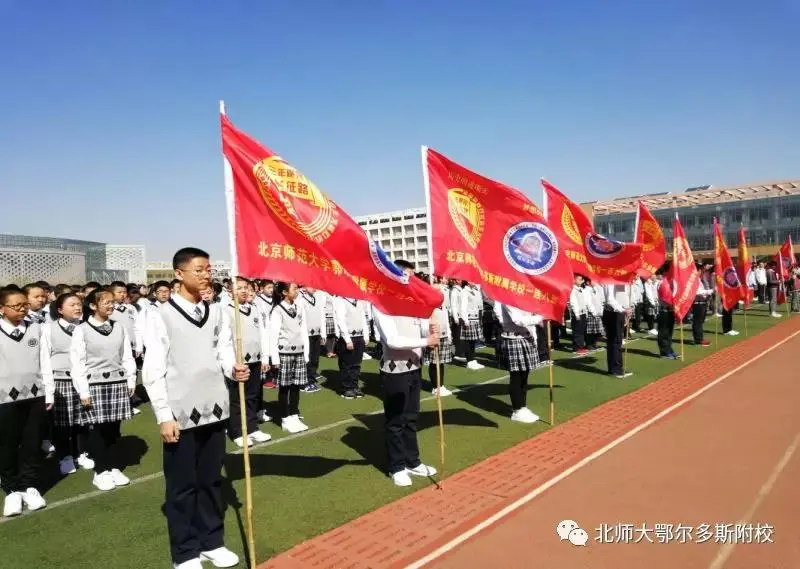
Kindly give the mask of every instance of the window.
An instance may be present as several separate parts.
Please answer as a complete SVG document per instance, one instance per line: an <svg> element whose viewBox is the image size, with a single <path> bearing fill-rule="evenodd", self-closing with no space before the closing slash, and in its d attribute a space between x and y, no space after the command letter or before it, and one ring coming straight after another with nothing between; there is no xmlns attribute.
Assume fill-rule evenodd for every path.
<svg viewBox="0 0 800 569"><path fill-rule="evenodd" d="M759 207L753 208L749 211L750 221L753 222L761 222L769 220L772 216L772 212L771 208L766 206Z"/></svg>
<svg viewBox="0 0 800 569"><path fill-rule="evenodd" d="M597 232L601 234L606 235L608 234L609 226L608 222L599 222L595 224L595 228Z"/></svg>
<svg viewBox="0 0 800 569"><path fill-rule="evenodd" d="M800 217L800 203L789 203L787 204L783 204L781 208L781 217L786 218L796 218Z"/></svg>
<svg viewBox="0 0 800 569"><path fill-rule="evenodd" d="M727 212L727 223L741 223L743 220L743 213L741 209L738 209Z"/></svg>

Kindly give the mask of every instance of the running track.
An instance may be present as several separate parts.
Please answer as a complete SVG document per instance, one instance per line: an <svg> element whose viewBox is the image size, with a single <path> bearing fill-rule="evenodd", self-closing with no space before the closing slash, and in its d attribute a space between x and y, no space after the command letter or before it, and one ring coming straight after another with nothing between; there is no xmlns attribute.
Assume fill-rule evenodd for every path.
<svg viewBox="0 0 800 569"><path fill-rule="evenodd" d="M800 491L794 483L800 478L800 377L796 364L800 346L800 319L793 318L757 336L721 351L629 395L610 402L445 480L443 490L427 488L302 544L262 565L260 569L409 568L428 567L438 569L482 567L573 569L684 568L713 569L795 569L800 566L797 513L800 509ZM619 542L596 541L597 529L604 524L615 529L618 523L651 529L658 523L695 529L702 524L710 524L711 538L703 543L679 543L676 537L663 542L651 531L644 540L640 531ZM770 543L718 541L714 535L715 524L767 524L774 528ZM590 535L586 547L578 547L559 539L555 528L562 519L575 520ZM605 540L616 541L613 531Z"/></svg>

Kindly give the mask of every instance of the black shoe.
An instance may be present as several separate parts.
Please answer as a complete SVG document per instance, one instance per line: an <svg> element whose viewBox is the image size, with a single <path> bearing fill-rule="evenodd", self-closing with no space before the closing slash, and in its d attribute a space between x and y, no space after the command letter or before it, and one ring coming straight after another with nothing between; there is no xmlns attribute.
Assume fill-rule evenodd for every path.
<svg viewBox="0 0 800 569"><path fill-rule="evenodd" d="M365 395L364 394L360 389L356 389L354 393L355 393L356 398L364 398Z"/></svg>
<svg viewBox="0 0 800 569"><path fill-rule="evenodd" d="M357 396L355 391L351 390L348 390L340 394L340 395L343 399L352 400L356 398Z"/></svg>

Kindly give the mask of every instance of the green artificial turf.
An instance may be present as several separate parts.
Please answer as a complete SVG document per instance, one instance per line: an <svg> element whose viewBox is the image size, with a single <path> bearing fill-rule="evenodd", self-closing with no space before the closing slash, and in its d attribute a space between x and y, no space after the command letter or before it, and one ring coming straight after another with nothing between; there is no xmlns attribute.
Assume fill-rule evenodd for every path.
<svg viewBox="0 0 800 569"><path fill-rule="evenodd" d="M257 558L261 561L431 483L419 478L411 489L395 488L385 474L381 387L375 360L364 362L362 377L367 398L347 402L336 395L336 361L322 357L322 372L328 379L321 392L301 395L301 411L309 428L331 427L278 441L287 436L273 423L261 427L273 436L273 442L251 449L251 461ZM101 494L91 485L91 472L81 471L60 480L55 459L47 460L48 487L45 496L49 504L45 510L0 523L0 568L34 567L38 569L70 567L114 569L171 567L165 519L161 511L164 488L161 470L161 445L152 413L146 404L142 413L123 425L122 454L127 459L126 473L134 482L131 486ZM531 374L527 405L543 419L532 426L511 422L506 373L487 359L483 371L470 371L459 365L446 367L446 385L465 390L443 400L446 444L446 475L454 473L549 428L548 368ZM685 345L685 362L658 359L655 337L643 334L628 345L626 367L635 375L622 381L605 374L605 350L576 360L570 352L553 352L558 363L554 368L556 423L561 423L597 405L630 392L713 352L716 348ZM243 555L246 549L243 526L245 487L241 454L226 456L226 476L223 487L226 504L226 546ZM419 433L423 461L439 467L438 419L435 400L423 401ZM757 306L747 313L750 337L781 321L770 318L765 309ZM737 312L733 323L742 335L735 337L719 336L719 349L745 339L743 316ZM274 414L277 390L264 390L269 410ZM706 320L706 339L714 340L715 317ZM690 342L691 329L687 326L683 336ZM484 350L478 356L488 358L494 351Z"/></svg>

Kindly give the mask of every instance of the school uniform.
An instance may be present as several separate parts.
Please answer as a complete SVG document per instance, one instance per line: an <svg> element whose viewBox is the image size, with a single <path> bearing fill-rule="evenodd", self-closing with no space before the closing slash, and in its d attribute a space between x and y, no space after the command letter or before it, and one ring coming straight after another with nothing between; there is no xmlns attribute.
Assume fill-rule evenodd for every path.
<svg viewBox="0 0 800 569"><path fill-rule="evenodd" d="M37 311L30 311L25 315L24 320L28 323L34 323L44 325L48 320L48 316L44 309Z"/></svg>
<svg viewBox="0 0 800 569"><path fill-rule="evenodd" d="M373 326L372 313L372 305L368 301L362 300L359 303L363 310L366 323L365 336L364 335L366 344L364 352L362 355L362 361L371 360L372 356L369 352L369 344L371 339L375 337Z"/></svg>
<svg viewBox="0 0 800 569"><path fill-rule="evenodd" d="M325 308L329 295L324 291L316 290L313 294L301 289L296 302L302 307L305 314L308 331L309 349L309 355L307 367L307 377L308 383L305 389L306 392L314 392L321 389L317 384L319 378L319 363L322 347L322 334L326 332L326 323Z"/></svg>
<svg viewBox="0 0 800 569"><path fill-rule="evenodd" d="M298 304L284 301L273 308L270 318L270 330L269 335L272 360L279 362L277 381L279 392L279 405L282 417L282 428L291 433L303 431L308 428L300 419L299 403L300 391L307 383L307 365L309 357L308 330L304 312Z"/></svg>
<svg viewBox="0 0 800 569"><path fill-rule="evenodd" d="M450 310L451 328L455 353L455 359L460 360L464 360L464 347L461 338L462 327L461 324L462 316L461 311L462 303L461 299L463 288L459 285L454 284L450 289L448 296Z"/></svg>
<svg viewBox="0 0 800 569"><path fill-rule="evenodd" d="M148 348L143 365L143 381L159 424L175 420L180 430L178 442L163 444L163 468L166 488L164 511L167 521L172 559L176 565L199 558L204 553L214 552L223 547L224 527L221 471L225 454L225 429L229 415L229 396L224 377L232 377L235 358L231 329L226 325L220 304L194 303L177 293L150 315L145 335Z"/></svg>
<svg viewBox="0 0 800 569"><path fill-rule="evenodd" d="M138 314L134 306L127 304L118 304L110 316L109 320L120 323L124 328L131 345L132 350L136 353L141 353L143 348L143 341L141 336L137 332L137 326L136 322Z"/></svg>
<svg viewBox="0 0 800 569"><path fill-rule="evenodd" d="M326 354L330 357L334 352L337 336L336 332L335 315L334 301L336 297L332 295L329 295L326 300L325 307L325 346Z"/></svg>
<svg viewBox="0 0 800 569"><path fill-rule="evenodd" d="M38 322L30 323L23 321L17 327L4 318L0 318L0 486L7 496L4 507L4 516L21 514L23 501L30 510L40 509L46 504L36 488L41 468L41 442L45 408L54 401L54 385L47 340L42 341L41 326Z"/></svg>
<svg viewBox="0 0 800 569"><path fill-rule="evenodd" d="M675 320L674 305L674 296L673 283L668 277L664 276L661 280L657 288L658 298L657 343L659 350L660 356L669 359L675 359L678 357L672 346L673 340Z"/></svg>
<svg viewBox="0 0 800 569"><path fill-rule="evenodd" d="M411 486L410 475L429 476L436 474L435 469L422 463L420 459L417 432L420 404L422 351L427 345L427 337L429 333L429 321L424 319L386 315L373 306L373 317L377 333L383 346L383 356L379 365L380 375L384 385L384 397L385 437L388 462L388 474L397 486Z"/></svg>
<svg viewBox="0 0 800 569"><path fill-rule="evenodd" d="M444 304L432 313L431 320L437 323L440 329L440 341L439 346L435 348L427 347L423 349L423 364L428 366L428 375L432 388L433 395L439 394L443 397L452 394L445 386L445 364L453 362L454 352L449 324L449 315L445 308ZM441 386L441 393L437 392L437 373L438 375L438 382Z"/></svg>
<svg viewBox="0 0 800 569"><path fill-rule="evenodd" d="M605 304L603 316L603 322L607 340L607 365L608 373L622 379L626 375L623 368L623 361L622 344L624 337L624 331L626 314L630 308L630 287L626 285L605 285Z"/></svg>
<svg viewBox="0 0 800 569"><path fill-rule="evenodd" d="M767 281L766 288L766 292L768 300L769 311L773 317L779 317L780 315L777 311L778 303L777 305L778 292L780 285L780 278L776 270L770 268L766 270L766 277Z"/></svg>
<svg viewBox="0 0 800 569"><path fill-rule="evenodd" d="M116 444L121 435L121 422L133 416L129 392L136 386L136 368L127 331L121 323L110 320L101 322L92 316L73 330L70 348L70 372L73 385L80 399L91 398L92 403L90 408L81 406L77 420L79 425L93 427L89 440L89 449L95 463L95 476L92 483L100 490L109 490L114 487L127 485L130 481L119 471L115 454Z"/></svg>
<svg viewBox="0 0 800 569"><path fill-rule="evenodd" d="M359 388L359 378L366 341L364 336L367 331L367 321L360 301L347 298L338 297L334 299L336 333L338 338L336 346L337 357L342 389L341 396L346 399L360 398L364 395ZM348 343L352 345L352 350L347 348Z"/></svg>
<svg viewBox="0 0 800 569"><path fill-rule="evenodd" d="M574 285L570 294L568 303L572 325L572 332L574 351L577 353L583 353L587 352L586 343L587 317L588 309L583 291L583 287L578 285Z"/></svg>
<svg viewBox="0 0 800 569"><path fill-rule="evenodd" d="M644 286L641 277L636 277L631 286L631 304L632 308L631 327L635 332L641 332L640 327L644 314Z"/></svg>
<svg viewBox="0 0 800 569"><path fill-rule="evenodd" d="M537 348L537 337L536 326L543 322L542 316L503 304L500 310L502 328L501 337L500 366L509 371L509 393L512 409L512 420L525 423L535 423L539 418L527 408L527 389L529 372L539 367L539 354Z"/></svg>
<svg viewBox="0 0 800 569"><path fill-rule="evenodd" d="M42 327L42 336L46 338L50 348L50 359L53 372L55 393L53 410L54 440L62 474L68 474L75 471L75 463L86 469L94 469L94 461L90 460L86 451L88 440L88 429L80 424L81 404L71 378L71 362L70 357L72 338L76 325L60 318L56 321L50 321Z"/></svg>
<svg viewBox="0 0 800 569"><path fill-rule="evenodd" d="M791 312L800 312L800 273L795 269L790 280L791 286Z"/></svg>
<svg viewBox="0 0 800 569"><path fill-rule="evenodd" d="M658 282L653 279L648 279L644 284L644 306L643 315L648 327L650 334L654 335L657 334L656 321L659 312L658 291Z"/></svg>
<svg viewBox="0 0 800 569"><path fill-rule="evenodd" d="M711 344L704 340L704 332L703 328L708 310L708 299L712 296L714 291L706 273L703 273L699 283L698 289L692 307L692 326L693 338L695 345L700 345L707 346Z"/></svg>
<svg viewBox="0 0 800 569"><path fill-rule="evenodd" d="M262 362L267 361L269 352L268 331L257 308L249 303L243 303L238 306L239 314L243 363L249 367L250 374L248 380L244 383L245 399L246 434L242 434L241 411L238 382L230 378L226 379L230 402L230 414L227 431L229 439L242 449L245 436L256 442L265 442L272 437L258 430L258 414L263 396L263 384L261 378ZM223 307L223 316L233 336L235 328L235 308L233 302Z"/></svg>
<svg viewBox="0 0 800 569"><path fill-rule="evenodd" d="M483 341L482 326L480 316L482 305L482 297L480 292L472 286L468 286L462 289L460 296L461 305L460 307L459 316L463 324L461 328L461 341L464 347L464 356L467 362L467 367L476 370L484 367L475 360L475 350L477 342Z"/></svg>
<svg viewBox="0 0 800 569"><path fill-rule="evenodd" d="M596 289L591 286L585 284L582 288L583 299L586 307L586 345L587 349L595 349L599 338L603 336L604 332L602 324L603 301L603 297L598 296Z"/></svg>
<svg viewBox="0 0 800 569"><path fill-rule="evenodd" d="M262 322L268 334L269 332L269 320L273 305L273 299L262 292L258 292L253 303L258 311ZM278 362L271 359L266 360L271 368L265 373L260 373L258 377L261 377L263 386L268 388L272 388L276 387L275 380L277 373L274 367ZM262 421L268 421L269 419L264 411L263 396L259 404L259 413Z"/></svg>

